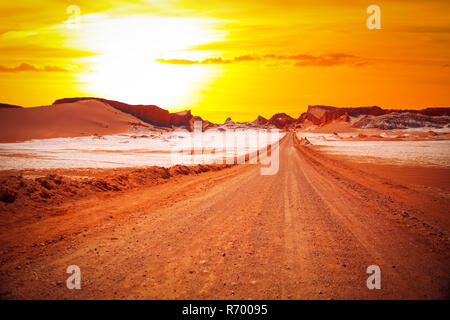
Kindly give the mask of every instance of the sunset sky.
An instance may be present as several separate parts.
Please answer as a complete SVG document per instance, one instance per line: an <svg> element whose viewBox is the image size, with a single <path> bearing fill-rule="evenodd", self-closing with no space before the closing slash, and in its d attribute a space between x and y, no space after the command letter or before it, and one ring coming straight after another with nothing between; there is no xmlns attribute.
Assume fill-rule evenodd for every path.
<svg viewBox="0 0 450 320"><path fill-rule="evenodd" d="M258 114L267 117L278 112L285 112L296 118L311 104L342 106L359 106L378 105L385 108L420 108L434 106L450 106L450 1L391 0L387 1L318 0L314 1L225 0L219 1L193 0L137 0L133 1L51 0L18 0L0 2L0 102L30 107L50 104L57 98L81 96L95 96L136 104L155 104L170 110L192 109L193 113L209 120L223 122L227 116L239 121L254 120ZM381 30L368 30L366 8L373 3L381 8ZM81 10L68 12L69 5Z"/></svg>

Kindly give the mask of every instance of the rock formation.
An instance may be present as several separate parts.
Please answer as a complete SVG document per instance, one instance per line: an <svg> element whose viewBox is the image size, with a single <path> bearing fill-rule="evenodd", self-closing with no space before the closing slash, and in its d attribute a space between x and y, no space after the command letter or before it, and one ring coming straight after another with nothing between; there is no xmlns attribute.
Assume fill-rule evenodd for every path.
<svg viewBox="0 0 450 320"><path fill-rule="evenodd" d="M155 105L132 105L116 101L99 98L66 98L57 100L53 103L54 105L64 103L71 103L82 100L97 100L105 103L121 111L134 115L141 120L155 125L169 127L177 127L184 126L188 128L191 126L191 121L192 116L190 110L188 110L172 113Z"/></svg>
<svg viewBox="0 0 450 320"><path fill-rule="evenodd" d="M267 123L269 125L273 125L278 128L281 129L286 129L290 127L294 124L296 123L296 119L293 118L285 113L277 113L270 118Z"/></svg>

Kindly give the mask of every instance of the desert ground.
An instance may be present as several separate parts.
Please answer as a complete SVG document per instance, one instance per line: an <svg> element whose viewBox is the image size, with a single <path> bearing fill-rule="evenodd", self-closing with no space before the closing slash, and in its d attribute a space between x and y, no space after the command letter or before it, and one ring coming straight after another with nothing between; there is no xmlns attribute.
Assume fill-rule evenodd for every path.
<svg viewBox="0 0 450 320"><path fill-rule="evenodd" d="M2 299L420 299L449 299L449 245L450 169L447 165L437 166L427 159L405 158L399 162L367 161L371 155L345 155L327 150L325 146L315 143L311 133L289 130L279 144L279 172L274 175L260 175L260 165L208 165L138 168L119 167L46 169L41 166L6 167L0 173L1 184L15 191L16 202L0 202L0 294ZM78 264L82 274L82 290L68 290L66 267ZM366 268L377 264L381 270L381 290L368 290ZM366 135L342 140L370 140ZM13 154L18 159L34 156Z"/></svg>
<svg viewBox="0 0 450 320"><path fill-rule="evenodd" d="M0 1L0 251L0 299L20 310L14 300L49 300L53 308L58 300L144 300L146 317L159 310L166 315L220 317L224 315L260 315L273 318L281 311L303 315L306 300L376 300L362 315L378 312L378 300L418 300L450 301L450 0L419 1L243 0L238 1L160 0L67 1L57 0ZM331 308L313 308L316 315L349 304L331 302ZM22 309L38 314L35 301L32 308ZM408 301L399 308L412 310ZM73 307L61 314L73 313Z"/></svg>

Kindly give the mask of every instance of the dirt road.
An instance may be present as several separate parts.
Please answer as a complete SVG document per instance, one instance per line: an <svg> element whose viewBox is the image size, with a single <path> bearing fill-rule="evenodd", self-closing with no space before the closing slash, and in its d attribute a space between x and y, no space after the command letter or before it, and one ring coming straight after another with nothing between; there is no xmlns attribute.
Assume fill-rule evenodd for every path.
<svg viewBox="0 0 450 320"><path fill-rule="evenodd" d="M276 175L262 177L258 166L239 166L192 177L184 177L168 183L100 198L89 198L62 204L60 208L65 213L15 225L1 226L2 258L0 268L0 293L3 298L118 299L372 299L449 298L449 266L448 233L450 224L448 214L449 198L438 195L434 196L387 182L331 160L304 147L295 148L292 133L280 145L280 168ZM66 289L66 267L77 264L82 272L81 290ZM369 290L366 286L366 268L377 264L381 269L381 290Z"/></svg>

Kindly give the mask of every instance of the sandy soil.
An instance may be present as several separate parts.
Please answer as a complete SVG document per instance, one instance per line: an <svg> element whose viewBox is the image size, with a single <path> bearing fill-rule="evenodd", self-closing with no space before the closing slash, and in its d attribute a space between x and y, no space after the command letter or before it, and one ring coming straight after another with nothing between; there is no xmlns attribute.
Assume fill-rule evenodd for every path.
<svg viewBox="0 0 450 320"><path fill-rule="evenodd" d="M325 155L308 146L300 146L292 133L280 144L280 169L277 175L261 176L259 167L242 165L216 171L174 176L164 182L115 191L89 192L81 197L65 196L59 200L19 207L20 200L1 208L0 241L2 250L0 265L0 293L2 298L109 299L316 299L410 299L449 298L449 283L448 268L450 262L448 236L450 225L448 211L450 201L448 185L414 187L414 182L403 183L393 176L384 176L374 165L368 166ZM82 273L82 290L68 290L65 285L67 265L79 265ZM366 267L374 264L381 267L382 290L368 290L366 286ZM75 169L66 179L79 179L85 175L94 180L97 171L77 173Z"/></svg>
<svg viewBox="0 0 450 320"><path fill-rule="evenodd" d="M327 158L333 158L352 166L354 161L364 163L364 165L357 165L357 168L365 175L374 176L378 177L384 181L390 181L394 184L405 186L409 188L428 188L430 193L450 192L450 169L439 167L430 167L407 165L377 164L375 162L368 163L366 158L360 160L354 156L350 157L346 156L336 156L327 154Z"/></svg>
<svg viewBox="0 0 450 320"><path fill-rule="evenodd" d="M120 111L104 103L93 100L88 100L79 102L31 108L0 108L0 142L15 142L33 139L39 139L69 137L86 136L97 134L102 135L126 132L134 126L149 126L135 117Z"/></svg>

